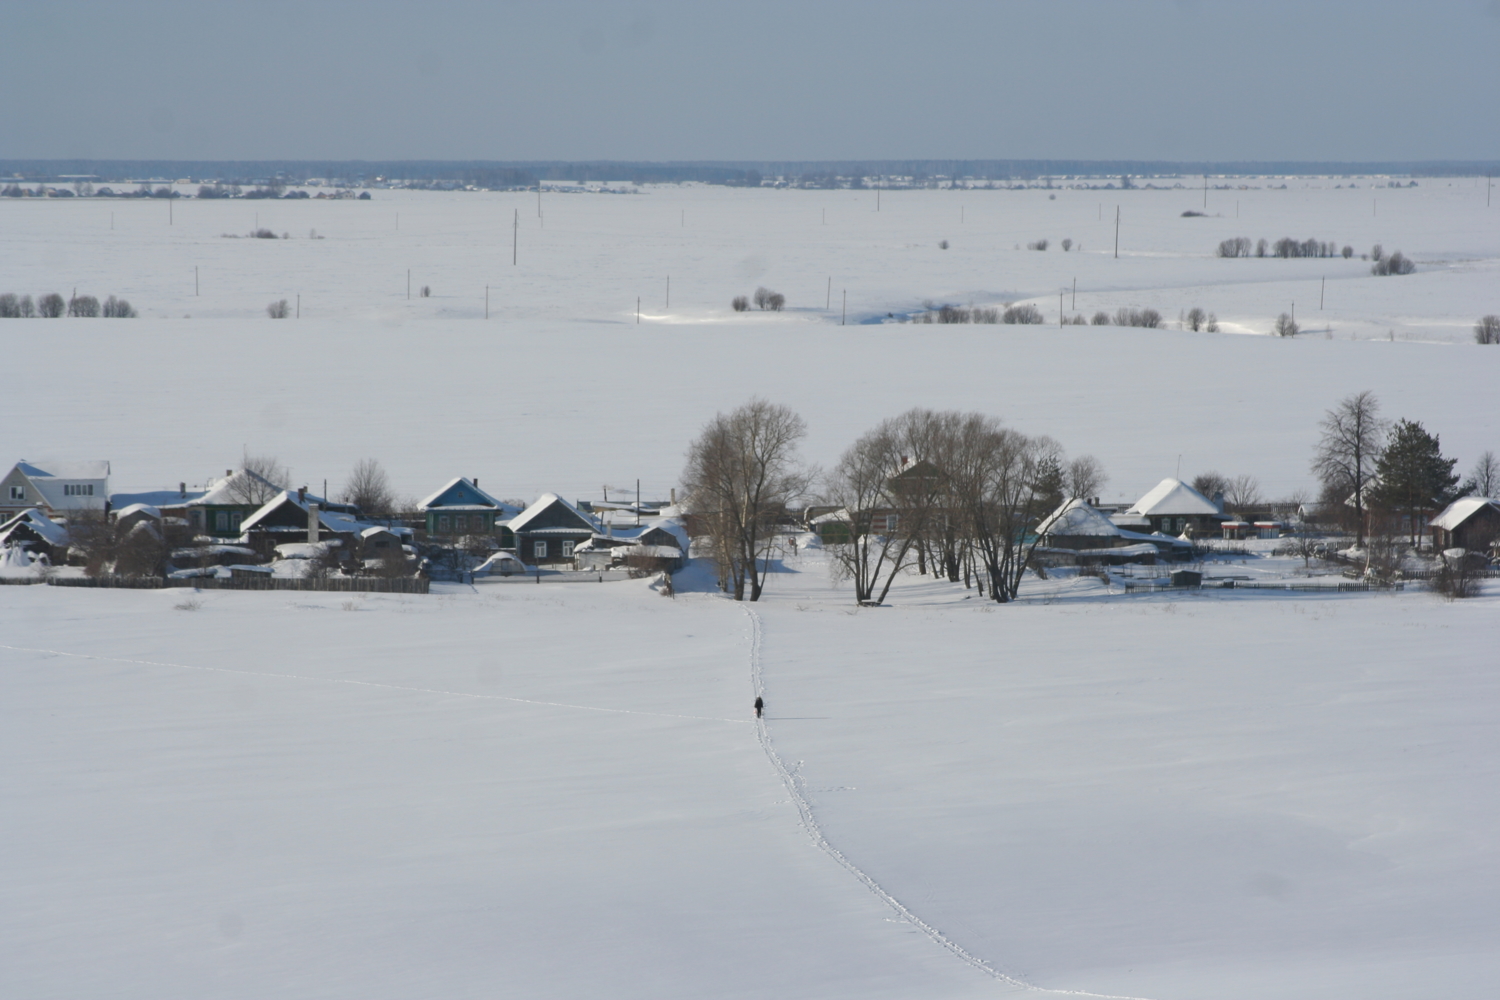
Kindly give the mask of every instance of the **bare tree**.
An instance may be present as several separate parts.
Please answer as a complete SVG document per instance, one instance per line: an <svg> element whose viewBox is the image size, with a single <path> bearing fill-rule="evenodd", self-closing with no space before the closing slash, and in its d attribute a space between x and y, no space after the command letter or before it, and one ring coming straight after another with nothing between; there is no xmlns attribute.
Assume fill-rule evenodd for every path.
<svg viewBox="0 0 1500 1000"><path fill-rule="evenodd" d="M744 312L749 310L749 301L747 297L743 296L737 296L732 299L732 307L735 312Z"/></svg>
<svg viewBox="0 0 1500 1000"><path fill-rule="evenodd" d="M1415 263L1405 256L1398 250L1387 256L1377 257L1371 268L1371 273L1376 276L1407 275L1413 273L1416 269Z"/></svg>
<svg viewBox="0 0 1500 1000"><path fill-rule="evenodd" d="M788 504L806 495L813 473L801 466L796 447L807 431L803 420L787 407L756 398L729 414L717 414L690 446L682 480L688 496L687 510L705 520L726 589L732 588L735 600L758 600L764 586L778 517Z"/></svg>
<svg viewBox="0 0 1500 1000"><path fill-rule="evenodd" d="M287 300L283 299L271 303L265 308L269 317L275 319L283 319L288 317L290 311Z"/></svg>
<svg viewBox="0 0 1500 1000"><path fill-rule="evenodd" d="M1044 439L1033 439L1002 426L998 419L979 414L966 414L959 419L947 474L950 480L950 499L990 586L990 597L1000 604L1014 600L1038 537L1029 530L1044 513L1038 475L1043 457L1052 453L1054 443Z"/></svg>
<svg viewBox="0 0 1500 1000"><path fill-rule="evenodd" d="M1188 329L1195 332L1201 331L1203 326L1207 320L1207 313L1199 307L1193 307L1186 313L1185 322Z"/></svg>
<svg viewBox="0 0 1500 1000"><path fill-rule="evenodd" d="M1346 397L1327 412L1320 424L1322 434L1310 467L1331 494L1351 500L1355 509L1357 542L1364 543L1366 494L1381 451L1380 441L1386 424L1379 417L1379 403L1373 392L1366 390Z"/></svg>
<svg viewBox="0 0 1500 1000"><path fill-rule="evenodd" d="M1463 484L1462 493L1466 495L1494 498L1500 495L1500 461L1493 451L1486 450L1479 457L1471 472L1468 480Z"/></svg>
<svg viewBox="0 0 1500 1000"><path fill-rule="evenodd" d="M1475 341L1480 344L1500 344L1500 316L1494 315L1486 315L1477 322L1474 329Z"/></svg>
<svg viewBox="0 0 1500 1000"><path fill-rule="evenodd" d="M394 499L387 474L375 458L364 458L356 463L343 489L341 496L342 501L353 504L366 513L389 513L393 509Z"/></svg>
<svg viewBox="0 0 1500 1000"><path fill-rule="evenodd" d="M1098 496L1109 479L1101 463L1091 455L1083 455L1070 460L1066 470L1066 484L1068 496L1076 498L1088 498Z"/></svg>
<svg viewBox="0 0 1500 1000"><path fill-rule="evenodd" d="M1230 489L1230 482L1228 478L1214 470L1209 470L1194 477L1190 484L1192 488L1207 498L1212 499L1218 496L1227 497Z"/></svg>
<svg viewBox="0 0 1500 1000"><path fill-rule="evenodd" d="M228 481L227 492L236 503L262 505L289 487L282 485L290 481L290 472L272 456L247 456L243 460L241 468L231 475Z"/></svg>
<svg viewBox="0 0 1500 1000"><path fill-rule="evenodd" d="M900 470L901 456L889 420L851 444L824 482L824 501L838 509L835 531L824 540L837 575L852 580L857 604L881 604L912 551L913 533L903 524L891 486L892 477Z"/></svg>
<svg viewBox="0 0 1500 1000"><path fill-rule="evenodd" d="M1249 474L1241 474L1228 482L1225 494L1227 505L1234 510L1242 512L1249 511L1263 502L1258 478Z"/></svg>

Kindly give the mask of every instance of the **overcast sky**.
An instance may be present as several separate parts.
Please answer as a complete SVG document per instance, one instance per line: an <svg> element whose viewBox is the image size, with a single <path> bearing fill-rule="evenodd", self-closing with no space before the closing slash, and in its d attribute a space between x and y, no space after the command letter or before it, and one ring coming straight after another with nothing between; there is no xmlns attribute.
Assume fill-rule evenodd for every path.
<svg viewBox="0 0 1500 1000"><path fill-rule="evenodd" d="M1500 151L1500 0L1250 0L1005 0L690 2L609 0L288 2L0 0L5 51L0 61L0 158L757 160L772 159L993 158L1343 160L1494 159Z"/></svg>

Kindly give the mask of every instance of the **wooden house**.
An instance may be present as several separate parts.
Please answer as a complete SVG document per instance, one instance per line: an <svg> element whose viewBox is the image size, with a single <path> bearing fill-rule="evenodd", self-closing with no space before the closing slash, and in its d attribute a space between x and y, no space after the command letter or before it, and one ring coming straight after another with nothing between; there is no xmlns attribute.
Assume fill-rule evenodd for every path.
<svg viewBox="0 0 1500 1000"><path fill-rule="evenodd" d="M508 526L513 535L518 556L528 565L543 565L572 564L575 548L603 533L602 526L575 506L554 493L546 493L510 521Z"/></svg>
<svg viewBox="0 0 1500 1000"><path fill-rule="evenodd" d="M1216 537L1221 534L1220 523L1234 519L1227 515L1210 499L1180 480L1168 478L1163 480L1122 514L1111 515L1111 519L1117 526L1129 531L1144 533L1159 532L1166 536Z"/></svg>
<svg viewBox="0 0 1500 1000"><path fill-rule="evenodd" d="M183 503L189 525L194 532L220 538L236 538L240 536L243 523L270 500L275 499L284 489L252 471L229 469L223 478L214 480L206 491ZM312 498L314 502L321 502L323 498Z"/></svg>
<svg viewBox="0 0 1500 1000"><path fill-rule="evenodd" d="M1461 547L1471 552L1487 553L1500 539L1500 504L1495 500L1479 497L1464 497L1452 503L1429 522L1435 549L1439 551Z"/></svg>
<svg viewBox="0 0 1500 1000"><path fill-rule="evenodd" d="M280 544L288 542L319 542L338 541L344 552L353 553L358 551L360 534L374 525L358 519L347 511L322 509L313 497L303 491L284 491L260 507L241 523L241 535L248 545L263 556L268 556Z"/></svg>
<svg viewBox="0 0 1500 1000"><path fill-rule="evenodd" d="M1122 534L1121 529L1108 517L1081 498L1074 498L1066 501L1040 522L1036 530L1043 547L1076 550L1102 549L1120 547L1129 544Z"/></svg>
<svg viewBox="0 0 1500 1000"><path fill-rule="evenodd" d="M420 502L417 509L425 514L425 530L430 540L460 536L484 535L493 537L502 548L510 548L515 544L510 529L505 523L520 512L519 508L496 499L479 488L477 482L458 476Z"/></svg>

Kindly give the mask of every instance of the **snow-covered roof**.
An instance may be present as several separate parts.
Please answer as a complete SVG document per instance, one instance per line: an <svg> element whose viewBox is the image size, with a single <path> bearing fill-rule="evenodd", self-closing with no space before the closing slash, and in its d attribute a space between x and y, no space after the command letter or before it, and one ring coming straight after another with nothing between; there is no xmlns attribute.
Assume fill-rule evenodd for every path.
<svg viewBox="0 0 1500 1000"><path fill-rule="evenodd" d="M157 507L144 503L133 503L116 510L116 518L120 519L138 513L142 513L153 518L160 519L162 514Z"/></svg>
<svg viewBox="0 0 1500 1000"><path fill-rule="evenodd" d="M189 490L185 492L172 489L130 493L115 493L110 495L111 505L116 509L137 504L145 504L160 508L173 508L182 506L204 494L203 490Z"/></svg>
<svg viewBox="0 0 1500 1000"><path fill-rule="evenodd" d="M66 527L53 521L39 510L32 508L21 512L0 526L0 546L8 541L13 531L24 524L51 545L56 546L67 544L68 538Z"/></svg>
<svg viewBox="0 0 1500 1000"><path fill-rule="evenodd" d="M284 491L284 487L273 483L253 471L240 469L227 476L213 481L208 490L195 498L187 501L185 505L243 505L247 502L238 494L241 486L247 491L254 490L253 484L258 484L262 489L274 491ZM323 502L323 498L308 494L308 499L314 502Z"/></svg>
<svg viewBox="0 0 1500 1000"><path fill-rule="evenodd" d="M361 538L369 538L381 533L391 534L395 534L392 530L384 526L377 525L363 529L360 533Z"/></svg>
<svg viewBox="0 0 1500 1000"><path fill-rule="evenodd" d="M585 514L574 505L554 493L545 493L523 511L511 520L508 525L513 532L524 530L525 525L556 503L560 503L592 530L601 530L602 526L594 519ZM534 534L551 533L576 533L577 529L548 528L528 532Z"/></svg>
<svg viewBox="0 0 1500 1000"><path fill-rule="evenodd" d="M1118 536L1120 530L1110 519L1080 498L1073 498L1064 503L1038 525L1037 533L1042 535L1104 537Z"/></svg>
<svg viewBox="0 0 1500 1000"><path fill-rule="evenodd" d="M1126 513L1146 516L1167 515L1178 516L1189 515L1217 515L1221 513L1218 507L1210 500L1187 484L1177 479L1168 478L1163 480L1133 505Z"/></svg>
<svg viewBox="0 0 1500 1000"><path fill-rule="evenodd" d="M465 477L455 477L439 489L418 503L417 509L425 511L434 506L450 510L489 510L499 508L513 509L491 496ZM454 499L458 502L438 504L437 502L456 487L461 487Z"/></svg>
<svg viewBox="0 0 1500 1000"><path fill-rule="evenodd" d="M473 570L477 574L499 568L526 570L526 564L512 553L503 551L493 554Z"/></svg>
<svg viewBox="0 0 1500 1000"><path fill-rule="evenodd" d="M267 502L244 520L240 527L242 533L249 531L283 505L289 503L307 514L308 504L320 502L309 493L304 501L293 491L283 491L280 495ZM333 532L348 533L357 533L370 526L368 522L361 521L349 514L338 511L331 511L319 508L319 520L321 527ZM302 525L285 528L280 530L295 531L306 530Z"/></svg>
<svg viewBox="0 0 1500 1000"><path fill-rule="evenodd" d="M18 462L17 467L29 478L35 480L61 479L72 480L106 480L110 474L110 462L102 460L97 461L47 462Z"/></svg>
<svg viewBox="0 0 1500 1000"><path fill-rule="evenodd" d="M279 559L314 559L322 556L332 548L338 545L338 540L313 543L304 542L294 543L284 543L275 545L274 549Z"/></svg>
<svg viewBox="0 0 1500 1000"><path fill-rule="evenodd" d="M1500 503L1488 498L1478 497L1465 497L1455 501L1429 522L1429 526L1449 531L1454 530L1470 517L1487 506L1500 510Z"/></svg>

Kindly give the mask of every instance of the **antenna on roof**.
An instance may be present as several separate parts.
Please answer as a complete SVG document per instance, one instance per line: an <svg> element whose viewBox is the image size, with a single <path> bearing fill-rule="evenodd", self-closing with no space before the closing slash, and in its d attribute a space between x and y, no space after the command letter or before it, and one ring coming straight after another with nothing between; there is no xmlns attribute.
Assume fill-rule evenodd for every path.
<svg viewBox="0 0 1500 1000"><path fill-rule="evenodd" d="M1181 454L1179 454L1177 458L1177 470L1176 477L1180 482L1181 460Z"/></svg>

